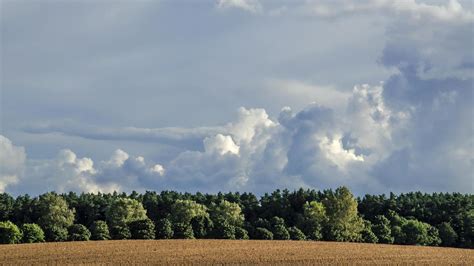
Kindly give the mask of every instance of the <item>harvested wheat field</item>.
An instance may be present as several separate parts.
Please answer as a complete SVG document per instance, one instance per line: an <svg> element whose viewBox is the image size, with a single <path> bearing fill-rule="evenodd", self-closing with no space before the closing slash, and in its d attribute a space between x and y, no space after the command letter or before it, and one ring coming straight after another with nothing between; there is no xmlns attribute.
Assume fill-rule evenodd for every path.
<svg viewBox="0 0 474 266"><path fill-rule="evenodd" d="M447 248L345 243L298 241L260 241L252 240L248 241L230 240L135 240L131 241L120 241L76 242L34 244L4 245L0 246L0 263L5 264L89 264L93 263L128 264L162 264L166 263L175 264L299 264L331 264L336 263L353 264L455 264L474 265L474 250Z"/></svg>

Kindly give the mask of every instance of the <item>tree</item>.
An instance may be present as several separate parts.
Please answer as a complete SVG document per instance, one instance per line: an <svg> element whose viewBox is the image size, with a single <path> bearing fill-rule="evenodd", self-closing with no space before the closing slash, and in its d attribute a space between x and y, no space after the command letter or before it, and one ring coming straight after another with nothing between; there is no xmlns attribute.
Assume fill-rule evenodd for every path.
<svg viewBox="0 0 474 266"><path fill-rule="evenodd" d="M143 206L140 202L134 199L126 198L118 198L112 201L106 211L106 216L108 224L110 228L110 233L113 239L127 239L131 237L131 233L128 227L128 224L134 221L146 219L146 211Z"/></svg>
<svg viewBox="0 0 474 266"><path fill-rule="evenodd" d="M415 245L431 245L435 246L439 244L440 240L439 238L437 229L426 223L424 223L414 219L411 219L404 223L401 228L404 235L405 240L404 244Z"/></svg>
<svg viewBox="0 0 474 266"><path fill-rule="evenodd" d="M11 196L6 193L0 193L0 221L6 221L11 219L12 217L13 212L14 208L14 204L15 200Z"/></svg>
<svg viewBox="0 0 474 266"><path fill-rule="evenodd" d="M37 243L44 242L45 240L45 236L44 232L39 225L32 223L27 223L29 224L24 224L21 226L21 230L23 233L22 243Z"/></svg>
<svg viewBox="0 0 474 266"><path fill-rule="evenodd" d="M379 241L377 237L374 233L373 231L373 227L370 221L366 220L364 220L364 228L361 233L362 238L362 242L367 243L376 243Z"/></svg>
<svg viewBox="0 0 474 266"><path fill-rule="evenodd" d="M129 225L130 230L132 239L154 239L155 237L155 226L153 222L148 218L141 220L132 221Z"/></svg>
<svg viewBox="0 0 474 266"><path fill-rule="evenodd" d="M248 233L248 231L241 227L235 227L235 239L246 240L250 239L249 238Z"/></svg>
<svg viewBox="0 0 474 266"><path fill-rule="evenodd" d="M196 203L195 201L189 200L178 200L173 204L172 208L171 218L173 222L179 223L190 224L191 220L196 217L208 216L207 209L204 205Z"/></svg>
<svg viewBox="0 0 474 266"><path fill-rule="evenodd" d="M193 229L191 222L194 218L201 217L209 217L209 214L207 212L207 208L203 205L191 200L177 200L172 207L171 217L172 223L174 227L174 236L177 238L194 238L194 234Z"/></svg>
<svg viewBox="0 0 474 266"><path fill-rule="evenodd" d="M303 212L304 218L302 227L304 230L304 232L309 239L315 240L319 240L323 238L322 231L323 227L327 222L326 210L323 204L319 202L315 201L306 202L303 207Z"/></svg>
<svg viewBox="0 0 474 266"><path fill-rule="evenodd" d="M338 187L334 193L330 193L323 202L328 218L327 226L325 232L326 237L328 240L343 241L359 241L361 238L361 231L363 230L364 226L362 219L358 215L357 202L348 188L344 187Z"/></svg>
<svg viewBox="0 0 474 266"><path fill-rule="evenodd" d="M156 238L159 239L172 239L174 234L171 222L167 219L165 218L158 220L156 227Z"/></svg>
<svg viewBox="0 0 474 266"><path fill-rule="evenodd" d="M36 209L39 215L38 223L45 232L46 238L49 241L63 241L67 240L68 234L68 228L73 224L74 220L74 210L69 209L67 202L60 196L54 193L47 193L40 196L37 204Z"/></svg>
<svg viewBox="0 0 474 266"><path fill-rule="evenodd" d="M111 238L110 235L109 228L106 222L101 220L97 220L99 221L94 221L90 228L91 235L91 239L94 240L108 240Z"/></svg>
<svg viewBox="0 0 474 266"><path fill-rule="evenodd" d="M375 221L372 227L372 230L378 239L378 242L381 243L391 244L394 242L394 238L393 238L390 226L390 222L385 216L381 215L377 215L376 217L375 215Z"/></svg>
<svg viewBox="0 0 474 266"><path fill-rule="evenodd" d="M244 220L244 215L242 214L240 206L236 203L234 203L224 200L222 200L219 204L215 205L211 208L211 219L214 224L214 229L213 236L217 238L228 239L235 239L235 228L243 226Z"/></svg>
<svg viewBox="0 0 474 266"><path fill-rule="evenodd" d="M142 220L148 217L146 215L146 210L144 209L142 204L138 201L134 199L126 198L118 198L110 203L110 204L106 211L106 216L109 226L116 226L126 224L138 220Z"/></svg>
<svg viewBox="0 0 474 266"><path fill-rule="evenodd" d="M263 240L273 240L273 233L267 229L265 228L257 227L254 232L255 234L253 238Z"/></svg>
<svg viewBox="0 0 474 266"><path fill-rule="evenodd" d="M288 230L290 237L291 240L306 240L306 236L305 235L301 230L296 227L289 227Z"/></svg>
<svg viewBox="0 0 474 266"><path fill-rule="evenodd" d="M285 223L284 219L274 216L271 221L272 227L272 232L275 240L288 240L290 239L290 235L285 225Z"/></svg>
<svg viewBox="0 0 474 266"><path fill-rule="evenodd" d="M445 222L443 223L441 223L438 227L439 235L442 242L441 241L441 245L446 246L451 246L455 244L457 240L458 236L457 234L450 224L451 223Z"/></svg>
<svg viewBox="0 0 474 266"><path fill-rule="evenodd" d="M80 224L73 224L73 225L69 227L69 240L72 241L89 241L90 237L91 237L91 233L84 225Z"/></svg>
<svg viewBox="0 0 474 266"><path fill-rule="evenodd" d="M19 228L15 224L10 221L6 221L4 222L0 222L0 244L13 244L20 243L21 237L22 239L22 234Z"/></svg>
<svg viewBox="0 0 474 266"><path fill-rule="evenodd" d="M243 216L240 206L236 203L234 203L224 200L223 199L220 203L211 209L211 218L214 222L225 221L231 225L238 226L242 226L244 221L244 214Z"/></svg>

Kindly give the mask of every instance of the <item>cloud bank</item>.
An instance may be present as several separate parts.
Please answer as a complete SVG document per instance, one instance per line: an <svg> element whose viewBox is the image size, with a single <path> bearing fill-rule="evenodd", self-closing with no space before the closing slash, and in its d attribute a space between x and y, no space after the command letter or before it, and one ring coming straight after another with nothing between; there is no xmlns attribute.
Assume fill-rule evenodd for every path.
<svg viewBox="0 0 474 266"><path fill-rule="evenodd" d="M221 92L214 88L190 93L181 91L177 98L166 98L174 87L157 95L165 98L162 102L168 121L174 120L168 113L178 113L190 122L199 109L213 101L219 103L206 111L208 116L219 117L231 98L241 95L249 99L233 118L228 118L214 126L165 127L145 128L155 112L138 112L139 107L129 103L129 99L106 105L125 116L140 120L142 127L134 126L119 127L126 122L103 123L106 119L93 120L96 125L87 124L79 118L68 120L54 119L32 123L20 130L22 134L35 137L58 134L94 143L113 142L119 146L106 160L95 159L94 153L60 148L54 158L37 158L29 154L30 146L21 147L11 140L16 139L13 133L0 136L0 191L35 194L47 191L104 191L156 190L169 189L211 192L231 190L250 191L260 193L279 188L311 187L322 189L346 184L358 194L371 193L403 192L408 190L473 192L474 154L474 60L472 31L474 20L472 8L466 8L454 0L438 5L420 1L350 0L328 1L290 1L284 4L278 1L221 0L214 2L220 18L234 15L249 18L249 25L254 22L267 31L250 31L240 28L228 35L221 32L222 28L212 28L220 38L216 42L225 47L244 47L246 52L232 57L228 51L209 55L210 61L201 60L198 70L191 68L180 74L195 75L226 84L215 77L223 73L204 69L217 58L229 59L225 83L238 83L235 87L262 85L258 89L242 92L234 88ZM319 81L328 68L332 78L342 80L357 70L359 60L349 56L357 51L356 42L341 41L343 50L349 50L348 59L336 66L323 54L332 49L331 45L318 47L325 52L311 50L302 46L291 46L298 52L284 55L289 40L296 39L303 43L310 37L291 34L298 26L294 21L317 22L310 26L335 24L341 32L362 40L361 44L383 43L377 59L378 67L390 71L383 83L371 79L354 86L342 87ZM378 17L384 28L384 35L377 39L362 39L367 35L362 28L344 30L350 22L359 23L368 17ZM265 23L290 21L285 35L277 41L268 41L268 49L261 50L257 44L266 40L263 36L272 29ZM139 143L152 147L172 146L173 154L167 156L158 148L145 156L120 146L127 142ZM146 105L157 83L167 89L169 84L143 75L141 80L151 79L153 89L142 90L140 104ZM248 108L259 105L254 96L260 97L264 103L282 102L294 108L284 107L278 113L265 108ZM155 50L146 46L137 50L146 52L128 54L132 63ZM179 57L171 69L180 69L189 66L189 58ZM259 83L239 83L258 69ZM322 59L315 75L302 75L312 71L313 58ZM192 94L191 100L181 105L175 105L182 95ZM148 8L138 9L140 16L130 16L130 23L147 14ZM237 57L247 60L260 53L265 55L250 63L238 61ZM318 44L335 37L319 29L323 33ZM250 12L256 16L247 17L230 9ZM57 113L64 109L60 106L43 112ZM97 96L109 99L109 90ZM234 77L240 65L246 70ZM91 114L101 105L94 102ZM231 20L224 27L237 27ZM176 47L171 42L159 48ZM76 102L87 103L84 95ZM209 43L201 42L202 46L209 50ZM27 114L36 113L25 108ZM127 13L125 8L116 11ZM139 82L136 87L146 86Z"/></svg>

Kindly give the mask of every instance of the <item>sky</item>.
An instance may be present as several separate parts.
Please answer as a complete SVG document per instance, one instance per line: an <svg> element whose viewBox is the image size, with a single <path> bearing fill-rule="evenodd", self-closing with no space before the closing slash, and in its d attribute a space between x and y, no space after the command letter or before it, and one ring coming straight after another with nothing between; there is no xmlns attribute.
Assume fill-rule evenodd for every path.
<svg viewBox="0 0 474 266"><path fill-rule="evenodd" d="M173 190L193 192L244 191L260 194L278 189L325 189L346 185L356 194L420 191L474 193L474 1L368 0L137 0L75 0L0 0L0 82L0 192L35 195L49 191L104 192L120 191Z"/></svg>

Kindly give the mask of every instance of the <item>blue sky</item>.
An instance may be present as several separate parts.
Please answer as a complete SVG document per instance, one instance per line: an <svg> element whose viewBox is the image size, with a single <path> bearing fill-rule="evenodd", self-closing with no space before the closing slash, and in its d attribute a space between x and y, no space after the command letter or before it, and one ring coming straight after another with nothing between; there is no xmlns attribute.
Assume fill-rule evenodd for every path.
<svg viewBox="0 0 474 266"><path fill-rule="evenodd" d="M452 191L472 193L474 176L474 101L473 97L474 39L474 5L472 1L309 0L305 1L234 0L170 1L21 1L1 0L1 19L0 191L36 194L48 191L137 191L173 189L183 191L248 191L260 193L279 188L294 189L300 187L321 189L347 185L357 194L413 191Z"/></svg>

